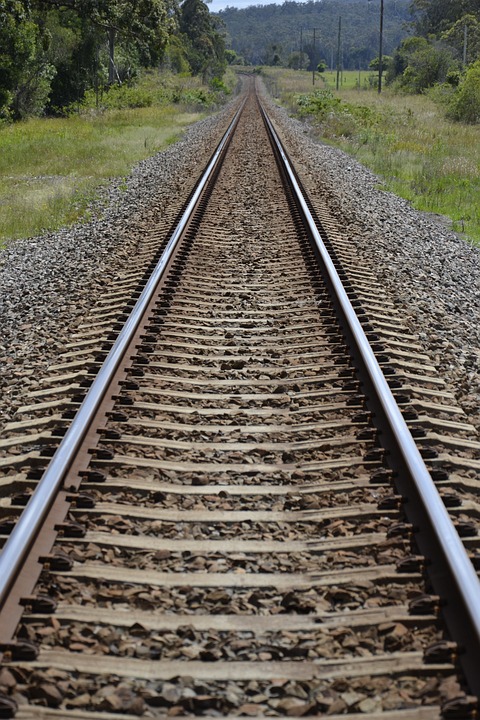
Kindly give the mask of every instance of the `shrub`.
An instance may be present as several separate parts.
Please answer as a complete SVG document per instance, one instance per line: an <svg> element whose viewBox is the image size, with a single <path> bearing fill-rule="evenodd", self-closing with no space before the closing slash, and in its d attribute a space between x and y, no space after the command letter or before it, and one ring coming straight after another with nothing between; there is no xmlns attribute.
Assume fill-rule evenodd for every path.
<svg viewBox="0 0 480 720"><path fill-rule="evenodd" d="M113 85L107 90L102 92L98 99L101 109L119 109L148 107L152 106L154 99L151 93L140 87L125 85ZM93 90L87 90L82 103L83 109L88 109L96 107L97 103L97 93ZM68 114L74 107L64 109L64 114Z"/></svg>
<svg viewBox="0 0 480 720"><path fill-rule="evenodd" d="M135 108L150 107L153 103L153 98L151 94L139 87L124 84L122 85L113 85L104 95L102 99L102 104L109 109Z"/></svg>
<svg viewBox="0 0 480 720"><path fill-rule="evenodd" d="M323 120L331 113L337 112L342 104L342 102L339 98L334 96L330 90L317 90L311 93L299 95L297 99L297 104L299 108L299 114L303 116L310 115L314 115L318 120Z"/></svg>
<svg viewBox="0 0 480 720"><path fill-rule="evenodd" d="M300 116L310 115L323 124L323 132L331 137L350 137L356 135L359 131L373 128L378 126L382 120L381 114L374 109L363 105L357 105L344 102L329 90L318 90L314 92L298 96L297 101Z"/></svg>
<svg viewBox="0 0 480 720"><path fill-rule="evenodd" d="M388 65L386 78L388 83L394 83L397 88L408 93L420 93L431 87L438 82L444 82L456 67L456 62L451 49L440 42L432 41L422 37L410 37L403 41Z"/></svg>
<svg viewBox="0 0 480 720"><path fill-rule="evenodd" d="M456 120L468 123L480 123L480 60L469 67L463 81L459 86L449 105L448 116Z"/></svg>

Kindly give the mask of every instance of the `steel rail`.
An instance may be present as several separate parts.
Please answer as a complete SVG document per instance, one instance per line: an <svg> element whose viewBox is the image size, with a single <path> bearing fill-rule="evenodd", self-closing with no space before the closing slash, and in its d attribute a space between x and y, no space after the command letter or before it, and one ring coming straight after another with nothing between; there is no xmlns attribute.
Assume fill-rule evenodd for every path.
<svg viewBox="0 0 480 720"><path fill-rule="evenodd" d="M463 606L470 620L468 632L463 632L462 642L472 655L463 665L471 691L480 696L480 582L474 567L450 517L396 402L344 287L306 201L298 179L280 140L265 110L259 102L263 117L286 173L297 202L301 209L305 222L319 252L330 284L348 327L348 335L356 345L364 367L382 410L399 452L417 491L425 512L442 553L448 564L450 574L458 589ZM463 611L458 607L448 609L458 616ZM458 618L452 623L460 625L462 618ZM442 578L442 587L445 588L445 578Z"/></svg>
<svg viewBox="0 0 480 720"><path fill-rule="evenodd" d="M2 550L0 557L0 608L4 605L9 592L25 561L29 551L60 489L75 456L118 368L164 273L170 259L203 191L217 166L224 150L233 133L246 101L245 99L236 112L234 117L216 149L183 214L173 232L162 255L118 336L82 403L73 421L52 458L41 479Z"/></svg>

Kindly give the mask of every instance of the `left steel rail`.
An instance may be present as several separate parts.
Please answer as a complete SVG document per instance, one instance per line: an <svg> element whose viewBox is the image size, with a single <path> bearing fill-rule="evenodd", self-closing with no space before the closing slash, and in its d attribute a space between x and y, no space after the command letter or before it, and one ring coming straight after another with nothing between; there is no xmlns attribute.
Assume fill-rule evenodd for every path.
<svg viewBox="0 0 480 720"><path fill-rule="evenodd" d="M72 422L2 550L0 557L0 610L4 606L12 587L20 573L30 550L39 533L72 464L74 458L79 449L106 394L163 276L171 258L185 230L210 179L221 163L228 144L231 139L245 104L245 99L241 104L211 159L169 240L162 255L105 360Z"/></svg>

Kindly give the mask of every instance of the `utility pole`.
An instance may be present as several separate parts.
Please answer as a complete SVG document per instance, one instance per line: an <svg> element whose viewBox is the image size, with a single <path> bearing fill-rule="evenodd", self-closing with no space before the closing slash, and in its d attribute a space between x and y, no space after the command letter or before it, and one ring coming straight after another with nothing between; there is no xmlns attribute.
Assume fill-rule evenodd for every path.
<svg viewBox="0 0 480 720"><path fill-rule="evenodd" d="M109 75L108 82L111 86L115 81L115 64L114 60L115 46L115 35L116 33L114 28L109 28L108 32L109 52Z"/></svg>
<svg viewBox="0 0 480 720"><path fill-rule="evenodd" d="M313 28L313 59L312 84L315 85L315 73L318 62L317 64L316 60L317 59L316 52L316 31L321 29L319 28Z"/></svg>
<svg viewBox="0 0 480 720"><path fill-rule="evenodd" d="M383 61L383 29L384 7L384 0L381 0L380 7L380 28L379 51L379 67L378 90L379 95L382 90L382 83Z"/></svg>
<svg viewBox="0 0 480 720"><path fill-rule="evenodd" d="M337 50L336 73L336 87L337 91L339 90L340 68L341 46L341 29L342 19L339 15L338 33Z"/></svg>
<svg viewBox="0 0 480 720"><path fill-rule="evenodd" d="M300 31L300 56L299 69L302 70L303 68L303 28L301 28Z"/></svg>

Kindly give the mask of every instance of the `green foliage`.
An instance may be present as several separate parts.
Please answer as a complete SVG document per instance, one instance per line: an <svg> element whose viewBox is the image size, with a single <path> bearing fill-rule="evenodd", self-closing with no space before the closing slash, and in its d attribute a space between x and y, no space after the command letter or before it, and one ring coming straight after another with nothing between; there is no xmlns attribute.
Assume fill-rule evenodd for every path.
<svg viewBox="0 0 480 720"><path fill-rule="evenodd" d="M222 75L226 66L224 40L218 29L218 20L212 16L203 0L184 0L180 9L179 27L185 38L186 56L194 75L201 74L205 82L213 77Z"/></svg>
<svg viewBox="0 0 480 720"><path fill-rule="evenodd" d="M334 95L332 91L328 90L316 90L316 91L298 96L297 101L300 116L314 115L317 120L323 121L330 113L340 112L343 104L340 99Z"/></svg>
<svg viewBox="0 0 480 720"><path fill-rule="evenodd" d="M451 83L448 82L444 83L438 83L425 91L425 95L436 104L447 109L451 103L455 93L455 87Z"/></svg>
<svg viewBox="0 0 480 720"><path fill-rule="evenodd" d="M280 44L275 42L268 45L266 49L265 54L264 64L271 66L282 66L286 64L284 47Z"/></svg>
<svg viewBox="0 0 480 720"><path fill-rule="evenodd" d="M121 38L128 38L135 43L148 62L155 62L160 59L168 39L168 34L173 28L171 8L166 0L136 0L136 2L126 2L122 0L77 0L73 3L68 0L30 0L42 10L49 7L54 9L73 10L79 18L95 27L108 31L113 29Z"/></svg>
<svg viewBox="0 0 480 720"><path fill-rule="evenodd" d="M30 236L74 221L84 216L88 203L92 201L99 186L111 182L111 177L124 178L134 163L153 154L178 138L185 126L200 119L202 112L223 97L226 88L235 86L236 75L232 72L227 73L223 87L216 90L201 85L200 79L152 71L141 75L138 88L154 104L138 108L128 107L138 103L139 94L134 87L114 86L104 96L115 108L97 112L95 92L86 94L91 103L68 117L36 118L0 126L0 245L9 238Z"/></svg>
<svg viewBox="0 0 480 720"><path fill-rule="evenodd" d="M152 106L154 99L152 94L140 87L123 84L124 85L113 85L107 91L103 93L100 100L102 109L144 108ZM97 97L95 91L89 89L85 94L82 104L83 107L94 107L97 103Z"/></svg>
<svg viewBox="0 0 480 720"><path fill-rule="evenodd" d="M50 63L46 52L48 37L43 35L38 25L30 18L20 2L13 1L0 2L0 118L22 118L28 115L38 115L42 113L50 88L50 82L55 74L55 69Z"/></svg>
<svg viewBox="0 0 480 720"><path fill-rule="evenodd" d="M437 35L446 30L464 16L470 14L478 18L479 11L478 0L412 0L412 9L414 13L415 25L418 34L426 37L430 34Z"/></svg>
<svg viewBox="0 0 480 720"><path fill-rule="evenodd" d="M480 6L477 0L413 0L412 6L415 16L415 24L419 35L405 40L395 52L386 80L394 83L394 87L404 91L417 93L428 90L429 97L446 109L449 118L468 123L480 123L479 98L480 75L478 69L480 58Z"/></svg>
<svg viewBox="0 0 480 720"><path fill-rule="evenodd" d="M158 65L164 60L164 67L183 74L201 74L205 81L221 77L226 66L224 41L218 19L211 15L203 0L185 0L179 10L177 0L138 0L134 4L122 0L0 0L0 121L27 117L44 113L60 115L76 106L92 106L92 96L96 107L146 107L151 100L142 92L130 87L142 68ZM105 88L116 83L125 85L124 89L107 92ZM199 98L202 104L210 102L210 98Z"/></svg>
<svg viewBox="0 0 480 720"><path fill-rule="evenodd" d="M278 0L278 4L254 4L243 9L228 7L218 15L225 24L232 49L246 59L249 64L272 64L275 56L271 51L272 44L278 46L276 64L290 65L289 60L292 54L302 51L308 55L310 71L316 67L321 58L326 58L330 67L335 64L339 15L342 15L343 57L343 68L365 68L378 51L379 0L310 0L303 2L288 0L282 3ZM408 32L404 26L411 18L409 10L410 0L385 0L384 25L384 45L386 53L391 53ZM316 39L314 47L312 28L316 28ZM300 42L300 28L303 28L302 44Z"/></svg>
<svg viewBox="0 0 480 720"><path fill-rule="evenodd" d="M465 40L466 40L466 61L467 65L480 58L480 11L478 16L471 14L464 15L446 30L442 33L441 38L455 49L458 58L463 60Z"/></svg>
<svg viewBox="0 0 480 720"><path fill-rule="evenodd" d="M366 128L370 129L379 126L383 120L383 116L370 107L363 105L352 104L344 101L327 88L309 93L298 95L296 99L297 111L300 116L310 116L322 129L322 134L330 138L343 137L350 137L362 132Z"/></svg>
<svg viewBox="0 0 480 720"><path fill-rule="evenodd" d="M448 109L448 116L456 120L468 123L480 123L480 59L468 69L463 80L460 84L455 94L450 101Z"/></svg>
<svg viewBox="0 0 480 720"><path fill-rule="evenodd" d="M210 82L210 86L215 92L219 92L228 94L229 91L226 85L221 78L217 77L214 77Z"/></svg>
<svg viewBox="0 0 480 720"><path fill-rule="evenodd" d="M457 66L452 50L440 42L417 36L404 40L394 54L387 71L387 82L395 82L398 89L408 92L419 93L431 87L437 83L445 82L447 75Z"/></svg>
<svg viewBox="0 0 480 720"><path fill-rule="evenodd" d="M392 56L384 55L382 57L382 69L387 73L391 67L393 60ZM377 73L379 71L380 63L379 55L370 61L368 68Z"/></svg>
<svg viewBox="0 0 480 720"><path fill-rule="evenodd" d="M229 65L238 65L242 66L245 65L245 61L243 57L237 54L234 50L230 49L225 49L225 59Z"/></svg>
<svg viewBox="0 0 480 720"><path fill-rule="evenodd" d="M181 38L177 35L171 35L166 47L162 64L163 67L177 73L182 74L189 73L191 68L188 61L186 48Z"/></svg>
<svg viewBox="0 0 480 720"><path fill-rule="evenodd" d="M442 111L425 95L401 95L394 93L388 88L382 93L353 89L354 72L345 84L348 90L342 90L337 94L317 93L312 103L307 97L313 94L304 91L311 85L311 75L284 69L266 69L267 80L275 82L280 100L293 112L300 110L292 100L303 97L303 106L320 106L322 120L311 114L310 126L323 142L329 142L358 158L363 163L382 176L385 189L395 192L413 203L418 209L449 216L456 231L464 233L480 245L480 210L478 199L480 191L480 125L454 123L444 118ZM435 92L447 93L447 101L455 91L454 86L437 86L428 92L429 96ZM471 79L472 89L480 87L479 69ZM332 94L340 103L331 102Z"/></svg>
<svg viewBox="0 0 480 720"><path fill-rule="evenodd" d="M309 65L309 58L307 54L302 52L297 51L290 54L287 63L288 67L296 70L307 69Z"/></svg>
<svg viewBox="0 0 480 720"><path fill-rule="evenodd" d="M147 71L142 73L137 81L133 84L114 85L102 92L99 97L93 90L87 91L79 108L75 103L66 114L71 115L79 110L81 115L89 115L103 113L104 111L165 106L172 104L197 109L210 108L222 102L236 84L236 77L233 73L224 79L213 77L208 86L200 84L198 80L189 76L181 77L170 72Z"/></svg>

